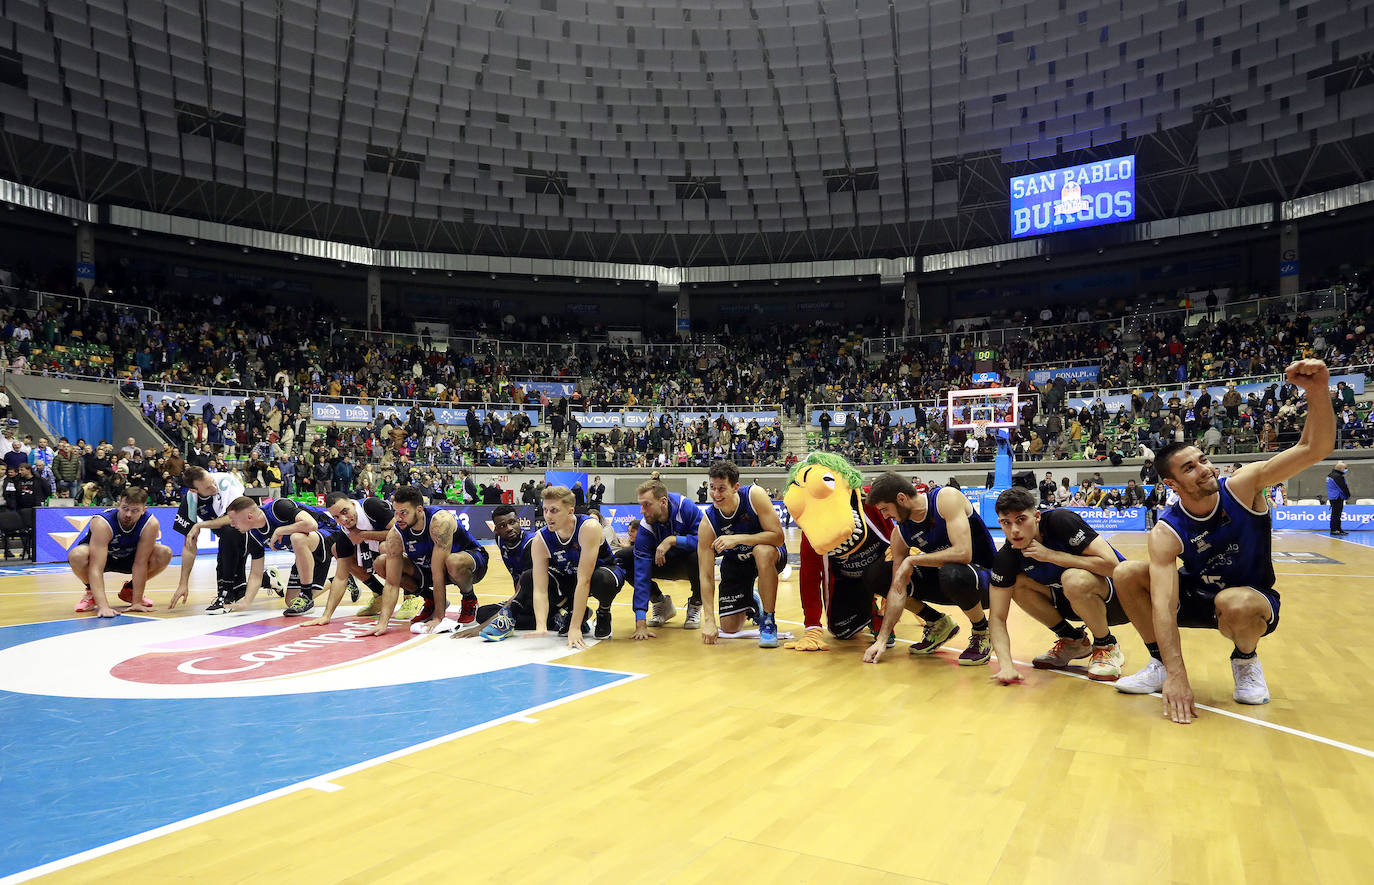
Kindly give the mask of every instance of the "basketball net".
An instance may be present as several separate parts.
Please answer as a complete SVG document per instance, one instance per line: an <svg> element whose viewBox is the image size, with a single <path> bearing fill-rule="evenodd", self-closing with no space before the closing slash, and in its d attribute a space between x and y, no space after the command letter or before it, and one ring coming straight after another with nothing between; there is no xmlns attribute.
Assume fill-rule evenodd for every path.
<svg viewBox="0 0 1374 885"><path fill-rule="evenodd" d="M989 422L986 420L972 420L974 438L980 440L985 439L987 434L987 430Z"/></svg>

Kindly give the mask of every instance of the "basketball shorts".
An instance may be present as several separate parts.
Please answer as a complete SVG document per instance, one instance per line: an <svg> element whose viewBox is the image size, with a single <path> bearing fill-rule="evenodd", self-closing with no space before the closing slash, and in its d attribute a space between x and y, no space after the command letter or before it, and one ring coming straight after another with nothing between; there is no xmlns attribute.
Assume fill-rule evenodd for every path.
<svg viewBox="0 0 1374 885"><path fill-rule="evenodd" d="M1203 581L1198 577L1179 573L1179 603L1177 622L1179 627L1218 629L1218 618L1215 605L1215 597L1223 588ZM1280 596L1273 588L1249 587L1268 601L1271 613L1266 629L1262 635L1269 635L1277 628L1280 617Z"/></svg>
<svg viewBox="0 0 1374 885"><path fill-rule="evenodd" d="M870 627L873 621L875 597L886 597L891 581L891 564L879 556L866 567L859 576L836 573L826 603L827 626L833 635L841 639L848 639L857 635L866 627Z"/></svg>
<svg viewBox="0 0 1374 885"><path fill-rule="evenodd" d="M755 584L758 576L758 562L751 553L741 557L731 551L721 558L718 592L718 610L720 618L748 611L756 616L754 597ZM775 570L779 575L785 570L787 563L785 548L780 548Z"/></svg>

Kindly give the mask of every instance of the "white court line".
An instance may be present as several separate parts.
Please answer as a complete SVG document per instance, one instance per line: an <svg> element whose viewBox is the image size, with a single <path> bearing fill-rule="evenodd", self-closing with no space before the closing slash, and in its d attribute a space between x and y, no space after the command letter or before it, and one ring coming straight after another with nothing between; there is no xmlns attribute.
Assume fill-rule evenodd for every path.
<svg viewBox="0 0 1374 885"><path fill-rule="evenodd" d="M626 679L582 691L446 735L370 759L204 813L131 836L1 878L0 885L23 882L57 871L163 836L305 789L343 788L329 782L347 775L513 721L525 721L532 714L598 693L644 677L649 674L627 674Z"/></svg>
<svg viewBox="0 0 1374 885"><path fill-rule="evenodd" d="M1194 702L1197 708L1285 733L1368 757L1374 759L1374 751L1263 720L1254 718L1228 710ZM1051 672L1106 686L1113 686L1111 682L1091 680L1086 674L1060 669L1056 669ZM1163 699L1161 692L1154 692L1147 696ZM1020 661L1014 663L1032 667L1033 665ZM945 650L958 651L960 650L943 646Z"/></svg>
<svg viewBox="0 0 1374 885"><path fill-rule="evenodd" d="M1374 759L1374 751L1282 725L1255 718L1229 710L1217 708L1194 702L1197 708L1270 729ZM1085 674L1059 669L1053 669L1045 672L1050 672L1079 679L1097 685L1112 687L1114 683L1091 680ZM942 645L941 650L958 652L964 649ZM1014 660L1014 663L1035 669L1031 663ZM777 619L781 623L799 624L804 627L804 623ZM912 644L912 640L897 638L897 643ZM1161 694L1153 692L1152 697L1162 698Z"/></svg>
<svg viewBox="0 0 1374 885"><path fill-rule="evenodd" d="M643 674L613 669L586 666L568 663L562 663L555 660L553 661L543 662L545 666L559 667L597 672L629 677L642 678L649 674ZM598 643L610 640L597 640Z"/></svg>
<svg viewBox="0 0 1374 885"><path fill-rule="evenodd" d="M342 786L324 781L317 781L304 785L307 787L321 792L330 793L341 791L344 789Z"/></svg>

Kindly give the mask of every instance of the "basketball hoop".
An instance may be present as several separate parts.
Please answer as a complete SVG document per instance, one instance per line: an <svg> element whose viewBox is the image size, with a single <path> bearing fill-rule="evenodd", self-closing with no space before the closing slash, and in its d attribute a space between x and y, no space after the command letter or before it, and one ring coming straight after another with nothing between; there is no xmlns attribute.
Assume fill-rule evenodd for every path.
<svg viewBox="0 0 1374 885"><path fill-rule="evenodd" d="M978 419L971 422L973 427L973 435L975 439L981 440L986 438L989 421L987 420Z"/></svg>

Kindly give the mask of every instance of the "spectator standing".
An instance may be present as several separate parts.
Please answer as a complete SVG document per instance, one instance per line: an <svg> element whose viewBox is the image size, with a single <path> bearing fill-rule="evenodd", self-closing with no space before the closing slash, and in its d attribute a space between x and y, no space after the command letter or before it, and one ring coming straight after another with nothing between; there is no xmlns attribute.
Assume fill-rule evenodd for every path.
<svg viewBox="0 0 1374 885"><path fill-rule="evenodd" d="M61 496L75 498L81 481L81 459L68 443L62 442L59 447L53 459L52 470L54 476L56 490Z"/></svg>
<svg viewBox="0 0 1374 885"><path fill-rule="evenodd" d="M28 465L29 461L27 456L22 449L22 443L18 440L14 440L11 444L11 450L4 453L3 460L7 469L12 468L16 469L22 464Z"/></svg>
<svg viewBox="0 0 1374 885"><path fill-rule="evenodd" d="M1332 536L1343 536L1348 534L1342 527L1342 518L1345 501L1351 497L1346 478L1348 467L1344 461L1337 463L1328 475L1326 482L1326 489L1328 501L1330 508L1330 518L1329 531Z"/></svg>
<svg viewBox="0 0 1374 885"><path fill-rule="evenodd" d="M1049 508L1055 506L1055 498L1057 486L1053 478L1053 473L1047 471L1042 481L1039 485L1039 491L1041 506L1045 508Z"/></svg>

